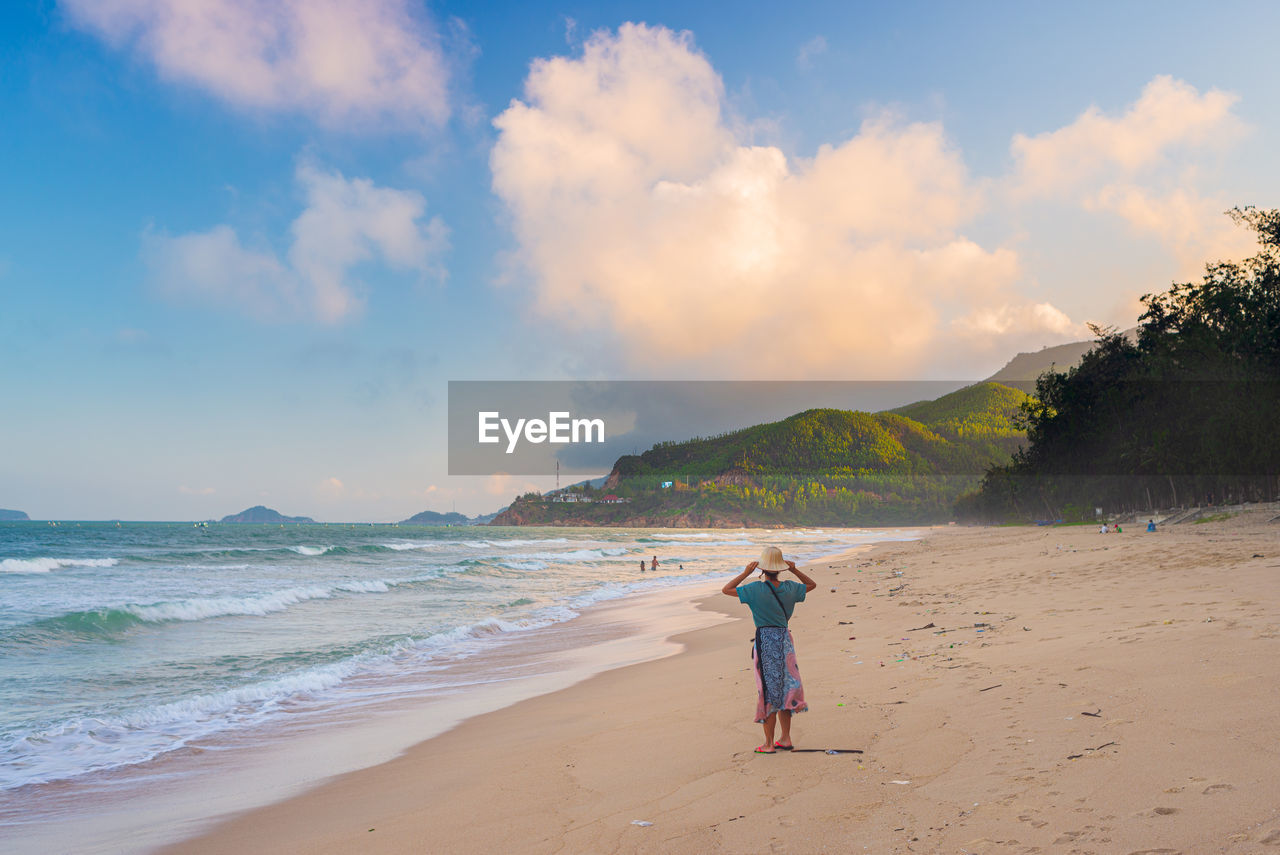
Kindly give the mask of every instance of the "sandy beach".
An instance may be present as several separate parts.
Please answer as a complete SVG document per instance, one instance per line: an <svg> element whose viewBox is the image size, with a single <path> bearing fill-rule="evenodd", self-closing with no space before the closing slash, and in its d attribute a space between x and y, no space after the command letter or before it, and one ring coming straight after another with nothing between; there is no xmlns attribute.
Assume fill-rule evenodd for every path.
<svg viewBox="0 0 1280 855"><path fill-rule="evenodd" d="M1103 536L1094 528L933 528L922 541L884 544L809 566L818 588L791 621L811 710L795 719L795 752L758 756L747 609L712 588L699 589L699 607L736 618L674 637L685 649L675 656L605 672L569 688L478 716L384 764L341 776L295 798L230 818L202 836L168 848L168 853L677 852L1255 853L1280 850L1280 715L1280 523L1273 508L1147 534L1141 525Z"/></svg>

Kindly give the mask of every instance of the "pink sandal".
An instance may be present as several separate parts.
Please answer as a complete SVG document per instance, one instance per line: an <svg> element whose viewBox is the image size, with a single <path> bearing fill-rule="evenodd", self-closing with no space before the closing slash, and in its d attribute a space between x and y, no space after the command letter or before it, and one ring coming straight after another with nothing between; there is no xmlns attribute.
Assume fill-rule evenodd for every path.
<svg viewBox="0 0 1280 855"><path fill-rule="evenodd" d="M765 745L761 745L755 749L755 753L770 754L776 753L773 747L770 747Z"/></svg>

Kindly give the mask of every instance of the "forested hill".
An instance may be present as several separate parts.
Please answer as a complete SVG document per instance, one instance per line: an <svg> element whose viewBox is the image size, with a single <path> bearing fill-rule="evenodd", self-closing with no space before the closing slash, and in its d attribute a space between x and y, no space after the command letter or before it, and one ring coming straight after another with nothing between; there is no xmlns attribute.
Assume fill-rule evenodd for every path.
<svg viewBox="0 0 1280 855"><path fill-rule="evenodd" d="M659 444L644 453L620 457L606 483L597 490L582 487L565 501L566 496L529 494L518 499L494 524L743 525L796 524L830 525L937 521L949 517L956 496L975 485L989 466L1008 461L1024 437L1013 421L1026 394L997 383L982 383L930 401L880 413L826 409L807 410L777 422L758 425L714 437Z"/></svg>
<svg viewBox="0 0 1280 855"><path fill-rule="evenodd" d="M988 431L996 435L1005 436L1018 431L1014 424L1022 404L1028 400L1028 394L997 382L983 382L930 401L922 401L888 411L903 416L926 425L936 432L953 439Z"/></svg>
<svg viewBox="0 0 1280 855"><path fill-rule="evenodd" d="M644 476L782 476L867 473L982 473L993 460L1003 462L1015 451L1022 435L1012 422L1026 394L1000 384L984 383L957 391L933 401L920 402L892 411L876 413L830 409L811 409L777 422L761 424L716 437L660 444L638 456L626 455L618 460L604 488L608 489L624 480Z"/></svg>

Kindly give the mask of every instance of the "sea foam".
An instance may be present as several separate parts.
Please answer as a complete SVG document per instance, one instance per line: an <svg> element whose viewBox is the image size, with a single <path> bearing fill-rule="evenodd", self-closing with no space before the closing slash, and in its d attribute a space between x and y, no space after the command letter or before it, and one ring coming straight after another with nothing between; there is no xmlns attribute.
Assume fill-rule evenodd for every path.
<svg viewBox="0 0 1280 855"><path fill-rule="evenodd" d="M466 653L468 646L499 636L543 627L577 617L577 611L552 605L525 619L488 618L421 638L402 639L379 650L371 650L327 664L310 667L258 682L110 715L78 718L10 735L0 743L0 790L78 777L85 774L148 762L197 740L260 722L276 713L309 702L332 698L355 677L403 677L406 670L427 665L443 654ZM386 695L387 690L364 686L344 691L343 697L357 703L363 693Z"/></svg>
<svg viewBox="0 0 1280 855"><path fill-rule="evenodd" d="M0 560L0 572L26 574L45 573L65 567L81 566L86 567L108 567L115 566L119 561L114 558L88 559L41 557L29 559L6 559Z"/></svg>

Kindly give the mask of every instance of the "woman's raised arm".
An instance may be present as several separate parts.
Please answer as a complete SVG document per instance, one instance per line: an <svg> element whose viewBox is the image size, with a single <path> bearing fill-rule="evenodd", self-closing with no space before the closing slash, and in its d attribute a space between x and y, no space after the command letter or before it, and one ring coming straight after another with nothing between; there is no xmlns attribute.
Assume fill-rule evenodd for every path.
<svg viewBox="0 0 1280 855"><path fill-rule="evenodd" d="M758 565L758 561L753 561L748 564L744 570L735 577L722 588L722 593L729 596L737 596L737 587L755 570Z"/></svg>
<svg viewBox="0 0 1280 855"><path fill-rule="evenodd" d="M816 589L817 583L802 571L797 568L794 562L787 561L788 568L800 579L805 586L807 592L811 592Z"/></svg>

